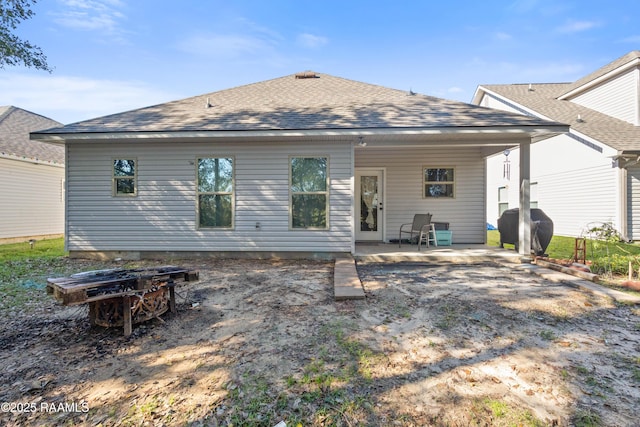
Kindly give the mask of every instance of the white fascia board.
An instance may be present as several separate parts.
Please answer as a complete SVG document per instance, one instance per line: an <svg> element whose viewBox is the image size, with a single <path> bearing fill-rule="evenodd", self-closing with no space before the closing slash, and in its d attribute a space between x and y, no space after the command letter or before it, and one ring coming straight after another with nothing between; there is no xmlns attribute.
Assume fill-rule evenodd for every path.
<svg viewBox="0 0 640 427"><path fill-rule="evenodd" d="M471 103L476 105L480 105L480 102L483 96L487 91L482 85L478 85L480 86L477 86L471 101Z"/></svg>
<svg viewBox="0 0 640 427"><path fill-rule="evenodd" d="M487 89L482 88L486 95L487 94L492 96L497 99L510 103L538 118L539 118L555 122L555 119L549 117L542 114L537 111L523 105L509 98Z"/></svg>
<svg viewBox="0 0 640 427"><path fill-rule="evenodd" d="M62 144L69 141L113 140L133 140L194 139L229 138L236 139L287 138L322 137L390 136L435 135L511 134L532 135L552 133L562 133L568 131L568 126L559 124L552 124L543 126L491 126L412 128L377 129L293 130L223 131L187 131L165 132L126 132L104 133L85 133L31 134L29 139L44 142Z"/></svg>

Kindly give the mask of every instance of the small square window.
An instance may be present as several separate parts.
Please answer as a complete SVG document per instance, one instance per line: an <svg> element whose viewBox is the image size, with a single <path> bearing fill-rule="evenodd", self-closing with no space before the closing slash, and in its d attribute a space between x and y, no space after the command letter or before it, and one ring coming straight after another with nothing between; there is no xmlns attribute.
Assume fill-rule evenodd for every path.
<svg viewBox="0 0 640 427"><path fill-rule="evenodd" d="M454 172L454 168L423 168L423 175L424 193L423 197L428 198L454 198L454 191L455 187Z"/></svg>
<svg viewBox="0 0 640 427"><path fill-rule="evenodd" d="M137 194L136 181L137 176L136 171L136 159L114 159L113 164L113 196L134 196Z"/></svg>

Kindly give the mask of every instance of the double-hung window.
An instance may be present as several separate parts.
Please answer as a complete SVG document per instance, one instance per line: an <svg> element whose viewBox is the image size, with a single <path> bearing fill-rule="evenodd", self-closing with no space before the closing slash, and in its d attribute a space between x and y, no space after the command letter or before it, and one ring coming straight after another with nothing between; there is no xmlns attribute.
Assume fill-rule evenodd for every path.
<svg viewBox="0 0 640 427"><path fill-rule="evenodd" d="M423 197L428 198L454 198L455 183L454 178L454 168L431 168L425 167L423 170L423 183L424 193Z"/></svg>
<svg viewBox="0 0 640 427"><path fill-rule="evenodd" d="M290 157L290 225L292 229L328 229L329 194L328 157Z"/></svg>
<svg viewBox="0 0 640 427"><path fill-rule="evenodd" d="M112 187L114 196L136 196L137 192L136 177L137 179L136 170L136 159L113 159L113 183Z"/></svg>
<svg viewBox="0 0 640 427"><path fill-rule="evenodd" d="M233 228L234 222L234 159L230 157L219 158L197 158L197 176L198 228Z"/></svg>

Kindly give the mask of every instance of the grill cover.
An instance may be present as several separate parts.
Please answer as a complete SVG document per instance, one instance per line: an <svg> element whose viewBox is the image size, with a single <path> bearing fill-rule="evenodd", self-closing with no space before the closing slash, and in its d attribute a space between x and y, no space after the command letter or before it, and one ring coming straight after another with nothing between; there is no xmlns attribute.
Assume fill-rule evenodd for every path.
<svg viewBox="0 0 640 427"><path fill-rule="evenodd" d="M553 235L553 222L541 209L531 208L531 251L539 256L544 254L550 242ZM505 210L498 220L498 228L500 235L500 248L505 243L510 244L514 244L517 252L518 248L519 210L519 208Z"/></svg>

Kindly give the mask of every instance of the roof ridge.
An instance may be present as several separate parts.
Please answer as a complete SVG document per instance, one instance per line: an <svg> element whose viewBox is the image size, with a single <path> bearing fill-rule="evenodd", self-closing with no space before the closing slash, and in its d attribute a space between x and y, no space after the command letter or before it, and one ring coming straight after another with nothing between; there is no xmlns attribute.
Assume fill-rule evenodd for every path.
<svg viewBox="0 0 640 427"><path fill-rule="evenodd" d="M560 98L567 96L570 93L581 87L586 85L589 83L634 61L640 59L640 50L634 50L610 62L590 73L576 80L564 93L559 95Z"/></svg>
<svg viewBox="0 0 640 427"><path fill-rule="evenodd" d="M544 87L533 85L531 92L523 85L506 84L508 85L491 85L481 86L486 93L504 104L522 108L533 113L537 117L545 117L552 120L570 124L572 130L584 135L617 150L640 150L640 128L630 123L596 110L565 99L558 99L553 88L548 86Z"/></svg>
<svg viewBox="0 0 640 427"><path fill-rule="evenodd" d="M0 107L1 108L5 108L5 111L2 111L0 114L0 124L3 121L16 110L16 107L15 107L11 105L7 106L4 106Z"/></svg>

